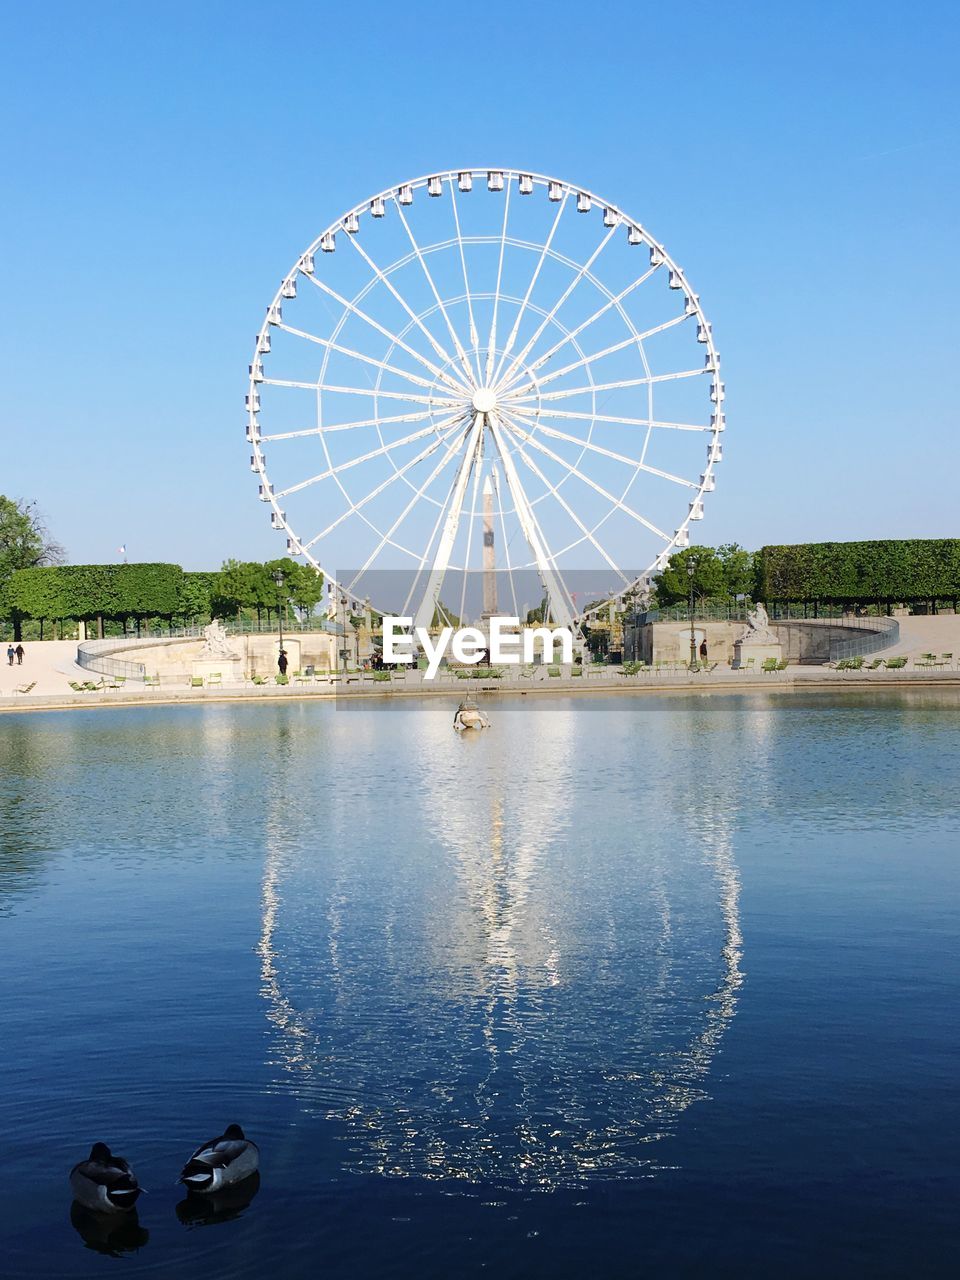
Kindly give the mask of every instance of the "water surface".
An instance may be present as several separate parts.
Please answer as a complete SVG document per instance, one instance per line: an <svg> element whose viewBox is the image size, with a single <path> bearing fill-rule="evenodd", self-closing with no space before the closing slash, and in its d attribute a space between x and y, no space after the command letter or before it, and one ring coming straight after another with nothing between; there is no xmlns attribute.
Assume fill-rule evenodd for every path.
<svg viewBox="0 0 960 1280"><path fill-rule="evenodd" d="M447 703L200 705L11 716L0 721L0 931L2 1272L6 1276L89 1276L111 1270L216 1277L531 1275L946 1275L956 1254L958 967L956 963L960 704L952 692L889 689L877 694L493 700L491 732L458 740ZM262 1182L248 1205L185 1204L173 1181L190 1148L236 1119L261 1143ZM72 1215L65 1172L99 1138L129 1157L146 1187L137 1227L118 1237Z"/></svg>

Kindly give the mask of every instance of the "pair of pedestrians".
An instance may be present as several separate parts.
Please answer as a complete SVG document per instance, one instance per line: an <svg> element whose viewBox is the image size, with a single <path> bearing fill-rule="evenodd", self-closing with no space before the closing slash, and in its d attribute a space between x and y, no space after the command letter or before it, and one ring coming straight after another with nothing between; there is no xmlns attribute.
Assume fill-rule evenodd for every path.
<svg viewBox="0 0 960 1280"><path fill-rule="evenodd" d="M18 666L22 664L25 651L19 642L15 648L12 643L8 645L7 654L9 666L13 667L15 659Z"/></svg>

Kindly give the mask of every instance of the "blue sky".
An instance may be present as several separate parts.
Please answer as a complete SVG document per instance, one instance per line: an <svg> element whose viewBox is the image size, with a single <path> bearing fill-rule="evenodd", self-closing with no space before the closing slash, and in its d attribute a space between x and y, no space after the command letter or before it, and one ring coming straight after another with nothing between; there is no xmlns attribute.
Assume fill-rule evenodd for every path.
<svg viewBox="0 0 960 1280"><path fill-rule="evenodd" d="M687 270L714 325L729 400L725 458L698 537L712 543L955 534L957 217L958 177L957 8L950 4L534 4L493 2L480 6L370 3L348 7L228 3L7 7L0 70L4 118L0 277L5 374L2 492L37 500L72 561L109 560L124 542L130 557L212 567L229 555L261 558L282 554L247 466L243 404L253 337L281 276L323 225L376 189L435 168L495 163L554 173L608 197L646 224Z"/></svg>

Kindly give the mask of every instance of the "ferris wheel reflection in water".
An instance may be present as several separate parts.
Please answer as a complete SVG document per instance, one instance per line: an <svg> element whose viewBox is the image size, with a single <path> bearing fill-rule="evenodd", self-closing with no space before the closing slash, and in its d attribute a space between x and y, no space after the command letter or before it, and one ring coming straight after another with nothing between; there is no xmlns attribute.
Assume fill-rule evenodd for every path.
<svg viewBox="0 0 960 1280"><path fill-rule="evenodd" d="M673 1133L685 1109L706 1097L704 1082L735 1009L742 980L739 881L731 850L733 791L704 818L692 779L675 775L673 795L658 795L655 808L697 822L700 846L638 837L625 849L621 826L607 864L579 806L589 786L577 757L570 710L538 716L536 754L486 735L457 743L452 765L447 716L431 716L417 749L434 782L419 798L423 851L380 864L381 884L374 884L377 861L358 853L353 797L335 800L321 860L307 864L280 780L269 821L262 891L261 988L274 1030L271 1049L279 1087L292 1090L305 1110L338 1124L346 1149L343 1166L355 1172L549 1188L593 1178L644 1176L657 1168L657 1142Z"/></svg>

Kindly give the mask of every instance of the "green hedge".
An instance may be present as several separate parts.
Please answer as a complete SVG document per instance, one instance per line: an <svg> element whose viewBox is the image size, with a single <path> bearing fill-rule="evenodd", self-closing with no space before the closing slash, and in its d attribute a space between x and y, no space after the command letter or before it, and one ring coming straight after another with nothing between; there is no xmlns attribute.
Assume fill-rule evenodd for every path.
<svg viewBox="0 0 960 1280"><path fill-rule="evenodd" d="M5 595L6 610L13 617L47 620L67 618L89 620L99 617L121 618L157 616L170 618L178 614L184 586L184 571L177 565L158 563L113 565L76 565L20 570L11 575Z"/></svg>
<svg viewBox="0 0 960 1280"><path fill-rule="evenodd" d="M960 539L908 539L853 542L834 542L762 547L756 558L756 597L766 601L818 601L830 604L905 603L917 601L954 600L960 597Z"/></svg>

